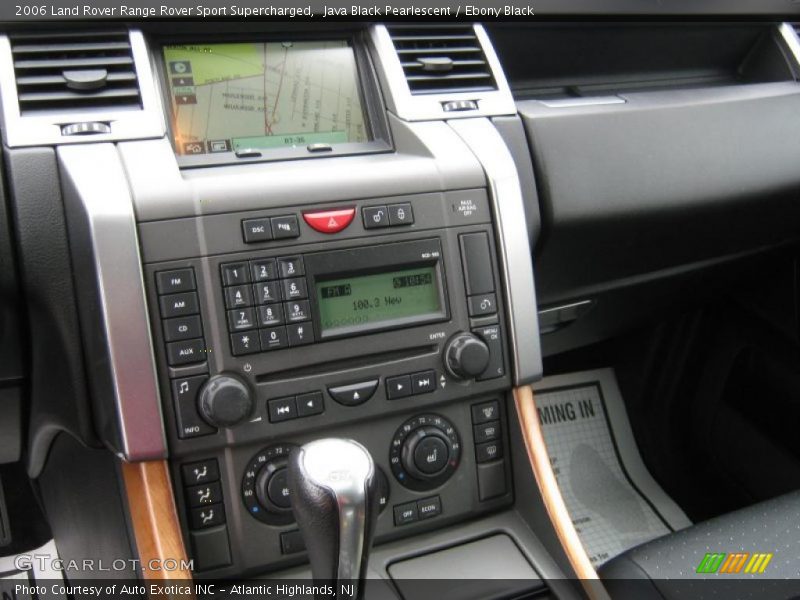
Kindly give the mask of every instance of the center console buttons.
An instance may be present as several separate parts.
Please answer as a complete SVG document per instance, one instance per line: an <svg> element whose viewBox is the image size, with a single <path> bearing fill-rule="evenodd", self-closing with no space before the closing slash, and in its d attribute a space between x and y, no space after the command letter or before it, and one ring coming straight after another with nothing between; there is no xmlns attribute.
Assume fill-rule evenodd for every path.
<svg viewBox="0 0 800 600"><path fill-rule="evenodd" d="M303 217L307 224L313 229L319 232L331 234L339 232L349 226L353 219L355 214L355 208L345 208L343 209L325 210L304 212Z"/></svg>
<svg viewBox="0 0 800 600"><path fill-rule="evenodd" d="M365 402L371 398L378 386L378 379L365 381L346 385L328 387L328 392L333 399L339 403L346 406L356 406Z"/></svg>

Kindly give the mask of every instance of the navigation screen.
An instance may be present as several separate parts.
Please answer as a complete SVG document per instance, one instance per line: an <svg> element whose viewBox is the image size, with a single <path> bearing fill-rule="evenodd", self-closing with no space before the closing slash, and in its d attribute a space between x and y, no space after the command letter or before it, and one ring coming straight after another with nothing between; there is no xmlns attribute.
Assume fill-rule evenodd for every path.
<svg viewBox="0 0 800 600"><path fill-rule="evenodd" d="M332 332L373 328L376 324L415 322L418 318L441 313L441 306L439 288L435 267L425 267L317 282L316 292L320 311L320 323L323 336Z"/></svg>
<svg viewBox="0 0 800 600"><path fill-rule="evenodd" d="M345 40L295 42L176 45L163 47L165 70L172 109L174 138L177 152L182 155L204 155L248 149L267 149L308 145L316 143L336 144L348 142L364 142L368 139L353 48Z"/></svg>

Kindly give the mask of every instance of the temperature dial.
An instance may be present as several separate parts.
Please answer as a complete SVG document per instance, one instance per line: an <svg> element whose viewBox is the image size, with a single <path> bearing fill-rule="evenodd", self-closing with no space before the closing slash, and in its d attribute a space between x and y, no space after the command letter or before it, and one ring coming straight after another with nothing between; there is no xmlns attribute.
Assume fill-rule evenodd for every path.
<svg viewBox="0 0 800 600"><path fill-rule="evenodd" d="M248 462L242 484L242 497L247 510L252 516L261 521L273 525L284 525L294 522L286 478L286 466L289 454L296 446L292 444L280 444L264 448Z"/></svg>
<svg viewBox="0 0 800 600"><path fill-rule="evenodd" d="M452 475L458 465L461 448L457 432L451 423L439 415L429 414L414 417L402 425L395 434L391 443L390 464L394 475L401 484L411 489L422 491L440 486Z"/></svg>

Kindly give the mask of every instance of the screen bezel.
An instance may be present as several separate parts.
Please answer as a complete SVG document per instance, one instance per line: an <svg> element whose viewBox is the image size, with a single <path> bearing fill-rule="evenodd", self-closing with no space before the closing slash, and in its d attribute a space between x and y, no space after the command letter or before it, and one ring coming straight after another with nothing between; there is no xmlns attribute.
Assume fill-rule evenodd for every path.
<svg viewBox="0 0 800 600"><path fill-rule="evenodd" d="M429 239L390 243L378 246L359 247L351 249L308 254L305 258L305 265L310 287L308 296L311 303L316 340L325 341L411 327L450 320L447 289L440 243L437 238ZM424 314L338 328L323 334L321 323L321 312L318 299L317 285L326 281L383 273L422 267L433 267L439 298L439 311Z"/></svg>
<svg viewBox="0 0 800 600"><path fill-rule="evenodd" d="M179 167L185 168L268 162L286 160L311 159L390 152L394 151L383 101L377 81L377 76L366 48L362 32L349 30L323 35L306 32L288 32L284 35L265 34L249 36L245 39L228 35L211 35L198 39L197 35L164 37L159 39L154 59L160 93L164 106L167 132ZM353 50L365 124L369 140L365 142L350 142L331 145L331 151L311 152L305 147L293 147L262 149L260 156L241 157L232 152L197 155L180 155L175 147L174 108L169 93L164 52L165 46L191 44L253 43L273 43L287 40L294 41L346 41Z"/></svg>

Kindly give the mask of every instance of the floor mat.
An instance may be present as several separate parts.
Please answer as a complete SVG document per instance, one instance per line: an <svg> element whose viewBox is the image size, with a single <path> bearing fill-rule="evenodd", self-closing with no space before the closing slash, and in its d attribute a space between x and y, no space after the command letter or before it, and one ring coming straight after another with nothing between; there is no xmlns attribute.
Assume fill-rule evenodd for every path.
<svg viewBox="0 0 800 600"><path fill-rule="evenodd" d="M637 449L616 380L612 369L602 369L545 378L535 386L537 407L544 437L559 486L569 513L593 565L597 567L630 548L690 525L689 519L652 478L644 465Z"/></svg>

